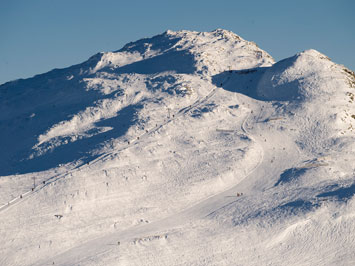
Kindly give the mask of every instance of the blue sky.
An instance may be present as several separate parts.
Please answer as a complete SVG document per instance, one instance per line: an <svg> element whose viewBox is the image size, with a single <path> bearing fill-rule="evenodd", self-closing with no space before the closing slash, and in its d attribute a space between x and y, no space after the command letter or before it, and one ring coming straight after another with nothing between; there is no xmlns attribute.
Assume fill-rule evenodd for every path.
<svg viewBox="0 0 355 266"><path fill-rule="evenodd" d="M245 39L256 42L260 47L268 52L277 60L291 56L300 51L311 48L315 49L327 55L334 61L355 70L355 0L305 0L291 1L283 0L253 1L221 0L217 1L181 0L177 1L161 0L140 1L134 0L100 0L95 1L87 0L0 0L0 84L18 78L25 78L48 71L54 68L61 68L83 62L96 52L117 50L128 42L162 33L167 29L178 30L182 29L202 31L209 31L219 28L231 30Z"/></svg>

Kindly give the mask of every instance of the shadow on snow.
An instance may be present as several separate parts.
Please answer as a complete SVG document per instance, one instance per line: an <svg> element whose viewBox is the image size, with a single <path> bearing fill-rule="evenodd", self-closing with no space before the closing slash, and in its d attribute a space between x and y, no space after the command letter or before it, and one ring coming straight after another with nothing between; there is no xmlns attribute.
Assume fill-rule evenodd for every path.
<svg viewBox="0 0 355 266"><path fill-rule="evenodd" d="M347 187L340 187L337 185L330 186L328 189L335 189L333 190L319 194L317 197L332 197L337 198L337 199L342 201L346 201L353 197L355 194L355 184L353 184ZM336 189L333 188L335 187Z"/></svg>
<svg viewBox="0 0 355 266"><path fill-rule="evenodd" d="M60 164L64 164L80 160L84 163L86 163L94 159L100 155L89 154L94 150L98 148L108 140L119 137L125 134L132 124L134 124L137 118L136 114L143 106L138 104L129 106L119 111L116 117L100 121L95 124L96 127L111 127L111 130L97 134L88 138L83 138L55 148L53 151L49 151L42 155L29 160L25 159L29 155L28 153L36 140L37 139L30 139L25 147L23 147L28 149L22 152L23 153L13 155L9 164L0 168L0 175L21 174L46 170L57 166ZM11 140L8 145L11 146L12 142L16 142L18 135L14 135L17 137ZM28 130L25 138L28 139Z"/></svg>

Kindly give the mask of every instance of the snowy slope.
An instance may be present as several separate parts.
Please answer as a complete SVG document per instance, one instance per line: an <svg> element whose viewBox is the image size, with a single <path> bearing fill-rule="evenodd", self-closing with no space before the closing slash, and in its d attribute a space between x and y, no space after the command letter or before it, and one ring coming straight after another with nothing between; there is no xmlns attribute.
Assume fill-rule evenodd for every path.
<svg viewBox="0 0 355 266"><path fill-rule="evenodd" d="M219 29L212 32L168 31L160 35L128 44L118 51L98 54L81 64L1 85L0 139L2 150L0 154L0 236L3 240L0 246L0 265L83 265L293 265L351 265L355 260L354 180L355 74L315 50L308 50L276 63L265 51L229 31Z"/></svg>

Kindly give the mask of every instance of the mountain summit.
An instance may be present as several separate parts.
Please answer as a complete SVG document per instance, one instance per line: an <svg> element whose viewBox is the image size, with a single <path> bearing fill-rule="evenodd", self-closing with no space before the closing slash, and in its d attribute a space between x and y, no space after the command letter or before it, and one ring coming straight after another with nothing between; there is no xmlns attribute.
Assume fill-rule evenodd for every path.
<svg viewBox="0 0 355 266"><path fill-rule="evenodd" d="M344 66L336 64L316 50L308 50L275 63L272 57L256 45L229 31L218 29L211 32L167 31L159 35L129 43L118 51L96 54L83 63L63 69L56 69L29 79L12 81L0 86L0 148L0 209L1 265L142 265L260 265L264 264L331 265L341 262L348 266L355 258L354 183L355 137L355 74Z"/></svg>

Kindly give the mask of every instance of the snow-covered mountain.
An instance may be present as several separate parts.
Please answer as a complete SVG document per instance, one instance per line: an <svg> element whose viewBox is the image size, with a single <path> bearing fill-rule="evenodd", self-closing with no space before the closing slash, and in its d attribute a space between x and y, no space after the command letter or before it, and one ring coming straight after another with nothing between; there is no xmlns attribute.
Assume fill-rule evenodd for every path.
<svg viewBox="0 0 355 266"><path fill-rule="evenodd" d="M276 63L268 53L231 32L219 29L211 32L171 31L125 45L120 51L96 54L84 63L64 69L56 69L29 79L12 81L0 86L0 239L0 265L129 265L352 265L355 261L355 162L355 74L345 67L334 63L326 56L314 50L308 50Z"/></svg>

